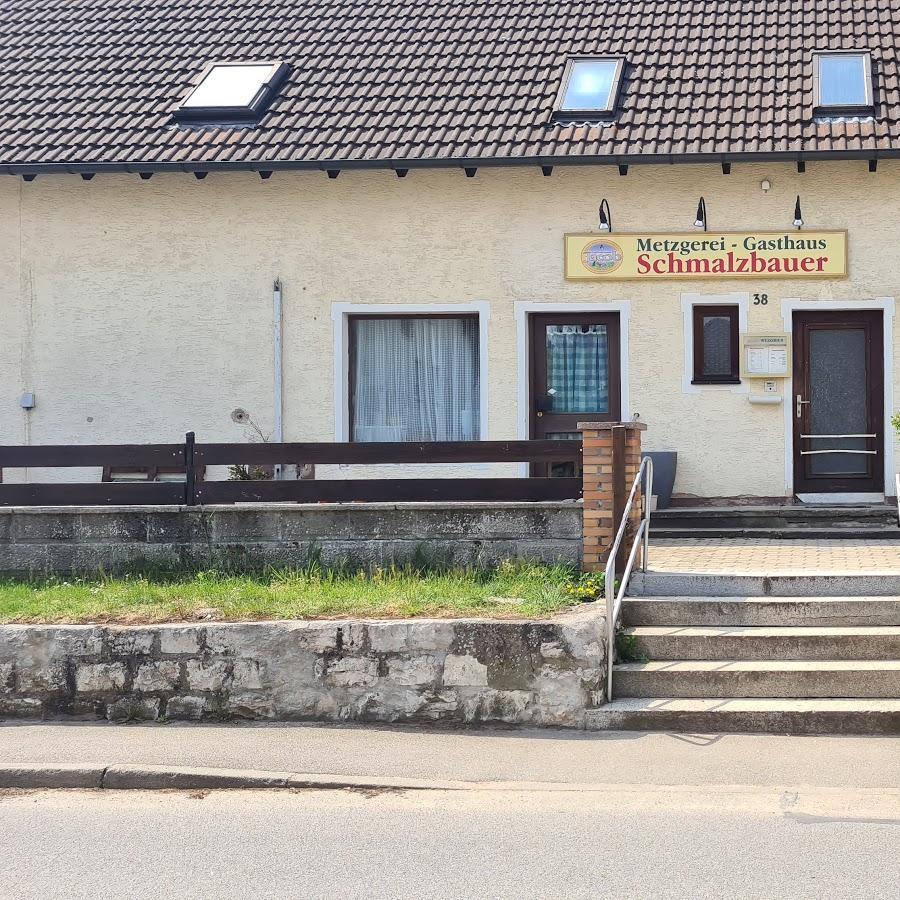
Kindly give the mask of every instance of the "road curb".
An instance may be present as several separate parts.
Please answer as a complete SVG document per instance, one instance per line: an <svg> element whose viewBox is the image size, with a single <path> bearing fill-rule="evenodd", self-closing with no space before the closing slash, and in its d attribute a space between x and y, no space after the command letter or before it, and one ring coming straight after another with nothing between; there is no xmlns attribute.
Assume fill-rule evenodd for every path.
<svg viewBox="0 0 900 900"><path fill-rule="evenodd" d="M466 790L474 786L466 782L407 778L280 772L253 770L191 767L116 765L17 764L0 764L0 789L85 789L133 790L268 789L347 789L389 791L414 790Z"/></svg>
<svg viewBox="0 0 900 900"><path fill-rule="evenodd" d="M103 783L105 767L97 765L39 764L19 763L15 764L0 764L0 788L53 788L64 789L101 788Z"/></svg>
<svg viewBox="0 0 900 900"><path fill-rule="evenodd" d="M250 770L153 766L113 765L106 768L101 787L105 789L122 790L208 789L281 788L287 787L291 773Z"/></svg>
<svg viewBox="0 0 900 900"><path fill-rule="evenodd" d="M298 789L315 789L324 790L328 789L387 790L470 790L483 784L479 782L390 777L388 776L368 776L306 774L291 774L286 787Z"/></svg>

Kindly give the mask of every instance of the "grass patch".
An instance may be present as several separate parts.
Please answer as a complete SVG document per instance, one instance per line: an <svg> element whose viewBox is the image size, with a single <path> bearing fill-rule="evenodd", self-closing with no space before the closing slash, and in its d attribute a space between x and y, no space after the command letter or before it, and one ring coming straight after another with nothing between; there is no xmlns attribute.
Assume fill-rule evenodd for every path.
<svg viewBox="0 0 900 900"><path fill-rule="evenodd" d="M211 570L190 575L101 577L80 579L0 580L0 623L147 623L168 621L294 619L338 617L450 617L483 616L509 618L546 616L593 597L597 591L583 588L585 576L578 576L570 567L506 563L493 570L457 570L377 569L371 572L336 572L313 566L300 570L269 570L264 573L239 575Z"/></svg>

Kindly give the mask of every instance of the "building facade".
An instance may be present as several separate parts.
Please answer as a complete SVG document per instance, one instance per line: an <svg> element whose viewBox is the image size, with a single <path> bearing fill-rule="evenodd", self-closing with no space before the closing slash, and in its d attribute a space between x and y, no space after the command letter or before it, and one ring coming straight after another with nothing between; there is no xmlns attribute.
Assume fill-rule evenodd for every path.
<svg viewBox="0 0 900 900"><path fill-rule="evenodd" d="M879 497L892 493L898 446L890 421L900 389L895 307L900 271L894 247L900 224L900 165L883 115L896 99L896 59L887 59L885 34L849 37L815 28L807 14L802 49L770 50L774 62L787 53L796 77L783 110L760 104L746 85L719 114L704 106L705 133L692 142L690 101L701 102L730 66L739 32L727 35L717 55L700 55L691 85L683 78L673 104L683 127L666 148L635 135L634 104L645 103L660 72L619 40L604 44L575 23L540 71L545 99L522 90L513 107L521 118L526 98L536 122L556 132L555 151L544 138L513 158L511 149L461 151L432 129L416 152L389 147L373 163L356 144L293 159L261 124L297 104L308 71L291 53L287 87L254 122L222 128L166 115L140 127L181 143L168 157L139 148L88 150L79 142L44 153L6 138L0 165L0 302L4 337L0 357L0 444L174 442L190 429L204 440L235 441L247 436L246 414L264 435L295 441L506 439L572 435L578 418L645 421L644 448L677 452L676 498L685 503L720 498L786 501L813 495ZM787 245L824 231L847 243L846 271L805 267L806 251L788 253L798 271L742 273L689 268L630 279L566 270L565 234L595 235L603 247L638 232L657 240L728 240L770 233ZM559 116L573 57L625 58L612 111L585 125ZM862 48L868 64L866 108L823 110L816 50ZM237 162L224 149L236 131L255 133L259 151ZM199 48L195 68L248 55L242 47ZM180 62L167 76L165 110L186 90ZM747 375L766 343L779 338L780 356ZM643 128L665 129L663 106L653 100ZM4 480L48 480L55 473L13 469ZM475 135L488 100L475 98L468 128ZM416 113L421 118L449 103L440 91ZM276 365L275 301L280 299L281 367ZM793 115L806 124L796 136L777 131ZM348 470L320 468L317 477L341 477ZM46 127L63 128L48 105ZM494 471L477 465L458 474L469 476ZM359 119L373 141L379 125ZM77 29L77 13L59 29ZM332 60L336 78L350 75Z"/></svg>

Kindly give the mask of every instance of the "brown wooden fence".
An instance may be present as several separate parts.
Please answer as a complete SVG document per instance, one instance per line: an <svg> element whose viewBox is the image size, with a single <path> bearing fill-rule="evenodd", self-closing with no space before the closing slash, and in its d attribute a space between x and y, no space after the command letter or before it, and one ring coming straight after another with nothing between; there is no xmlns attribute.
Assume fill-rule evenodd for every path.
<svg viewBox="0 0 900 900"><path fill-rule="evenodd" d="M583 484L580 477L476 478L388 478L305 480L251 480L207 481L198 476L212 466L256 466L304 464L344 464L365 465L453 463L548 463L574 462L577 469L581 462L582 442L578 440L488 441L416 443L196 443L193 432L187 434L184 444L0 446L0 469L78 467L184 470L185 482L121 482L0 484L0 506L27 505L58 506L85 505L208 504L277 501L318 502L431 501L541 501L580 498Z"/></svg>

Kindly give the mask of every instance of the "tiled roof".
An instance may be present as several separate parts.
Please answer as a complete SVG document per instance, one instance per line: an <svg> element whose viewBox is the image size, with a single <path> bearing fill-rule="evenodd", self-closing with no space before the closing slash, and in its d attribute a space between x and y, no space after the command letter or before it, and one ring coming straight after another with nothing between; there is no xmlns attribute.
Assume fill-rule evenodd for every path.
<svg viewBox="0 0 900 900"><path fill-rule="evenodd" d="M900 155L900 82L898 78L899 1L893 0L415 0L0 0L0 170L45 166L131 169L245 167L450 164L524 161L562 162L588 158L617 162L776 154L793 158L814 154ZM293 70L276 100L256 125L224 127L177 126L171 111L208 61L261 60L286 60ZM627 57L618 113L609 123L555 123L550 115L568 55L613 54ZM815 119L812 114L812 53L813 49L871 49L876 112L872 119Z"/></svg>

